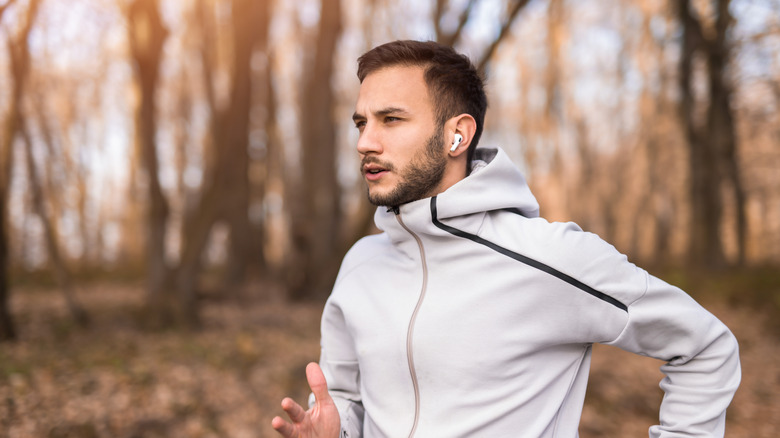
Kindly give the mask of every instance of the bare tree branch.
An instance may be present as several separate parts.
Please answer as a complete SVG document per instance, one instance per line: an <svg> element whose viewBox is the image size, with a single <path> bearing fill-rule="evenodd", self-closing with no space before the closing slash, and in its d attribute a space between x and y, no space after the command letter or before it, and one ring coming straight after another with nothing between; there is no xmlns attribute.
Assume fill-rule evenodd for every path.
<svg viewBox="0 0 780 438"><path fill-rule="evenodd" d="M477 65L478 71L482 74L484 74L486 67L499 45L504 39L507 36L512 24L519 13L529 2L529 0L517 0L512 7L508 17L502 25L499 35L491 44L483 55Z"/></svg>
<svg viewBox="0 0 780 438"><path fill-rule="evenodd" d="M767 38L771 37L775 37L780 35L780 27L773 27L760 32L758 32L752 35L747 36L738 40L734 41L734 46L739 46L745 44L754 43L758 43Z"/></svg>
<svg viewBox="0 0 780 438"><path fill-rule="evenodd" d="M452 46L458 41L467 22L470 15L471 11L476 3L476 0L469 0L469 2L459 16L458 26L453 33L446 35L441 34L440 23L441 16L443 13L443 8L439 10L440 5L444 0L439 0L437 3L436 19L437 35L437 41L445 45Z"/></svg>
<svg viewBox="0 0 780 438"><path fill-rule="evenodd" d="M24 119L19 116L19 131L24 141L27 175L32 197L34 210L44 228L44 235L49 257L68 309L74 319L80 326L85 327L89 325L90 319L84 308L80 305L75 296L72 278L71 274L62 255L54 226L54 220L49 213L46 207L42 185L33 154L32 147L32 141Z"/></svg>
<svg viewBox="0 0 780 438"><path fill-rule="evenodd" d="M437 0L436 2L433 19L435 32L435 37L437 41L443 41L443 36L441 26L441 21L444 11L445 6L448 2L445 0Z"/></svg>
<svg viewBox="0 0 780 438"><path fill-rule="evenodd" d="M203 34L200 49L200 53L203 72L203 83L208 105L213 114L211 118L212 130L216 130L216 126L220 117L216 102L212 70L215 56L212 47L207 43L214 38L214 30L212 27L213 22L209 20L211 17L206 14L206 10L207 6L203 0L199 0L195 7L195 15L202 30Z"/></svg>
<svg viewBox="0 0 780 438"><path fill-rule="evenodd" d="M9 268L8 225L10 221L8 205L10 183L12 179L13 163L13 143L19 129L19 123L22 118L22 98L29 68L30 59L27 39L34 21L40 4L40 0L31 0L25 15L25 22L17 36L7 38L7 44L10 60L11 81L10 106L6 119L2 121L0 136L0 341L8 341L16 338L16 334L11 317L8 304L10 291L9 280ZM2 12L13 2L9 1L3 7Z"/></svg>

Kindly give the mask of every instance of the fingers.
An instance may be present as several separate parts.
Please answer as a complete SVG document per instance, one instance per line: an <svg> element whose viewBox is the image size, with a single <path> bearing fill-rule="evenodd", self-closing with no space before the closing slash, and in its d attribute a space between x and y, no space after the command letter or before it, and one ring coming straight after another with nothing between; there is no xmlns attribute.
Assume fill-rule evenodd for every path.
<svg viewBox="0 0 780 438"><path fill-rule="evenodd" d="M293 400L288 397L282 400L281 406L289 417L291 422L287 422L282 418L278 416L272 419L272 427L280 434L286 438L292 438L297 436L301 431L301 426L307 429L313 425L306 426L307 420L307 411ZM332 399L329 394L325 377L321 369L317 363L309 363L306 369L307 380L314 396L319 409L323 409L333 415L336 421L338 421L338 414L335 410Z"/></svg>
<svg viewBox="0 0 780 438"><path fill-rule="evenodd" d="M317 363L312 362L307 365L306 370L306 374L308 382L317 403L330 402L331 398L328 392L327 383L323 373L321 369Z"/></svg>
<svg viewBox="0 0 780 438"><path fill-rule="evenodd" d="M272 427L280 434L286 438L293 438L295 430L293 426L278 416L273 418L272 423Z"/></svg>
<svg viewBox="0 0 780 438"><path fill-rule="evenodd" d="M304 420L306 412L300 405L288 397L288 398L283 399L281 405L293 423L299 423Z"/></svg>
<svg viewBox="0 0 780 438"><path fill-rule="evenodd" d="M287 438L293 438L296 434L295 423L300 423L305 417L305 412L301 406L288 397L282 400L281 405L293 423L292 425L280 417L274 417L272 421L272 427L283 436Z"/></svg>

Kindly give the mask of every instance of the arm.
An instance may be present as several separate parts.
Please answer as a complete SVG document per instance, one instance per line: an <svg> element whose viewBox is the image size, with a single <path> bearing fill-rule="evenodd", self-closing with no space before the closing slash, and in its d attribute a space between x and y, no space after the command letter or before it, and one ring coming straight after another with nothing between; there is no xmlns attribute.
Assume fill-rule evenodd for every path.
<svg viewBox="0 0 780 438"><path fill-rule="evenodd" d="M360 375L357 356L352 338L347 329L343 313L337 305L330 301L326 305L323 312L321 332L322 332L320 365L329 384L329 392L339 412L341 427L341 438L357 438L362 436L364 410L360 393ZM310 405L314 400L310 396Z"/></svg>
<svg viewBox="0 0 780 438"><path fill-rule="evenodd" d="M660 424L650 427L650 437L693 436L723 436L725 427L725 413L740 382L740 366L736 339L726 326L682 291L654 277L648 276L646 294L629 306L627 325L617 339L609 343L629 351L667 361L660 369L666 376L660 384L665 393L660 410Z"/></svg>

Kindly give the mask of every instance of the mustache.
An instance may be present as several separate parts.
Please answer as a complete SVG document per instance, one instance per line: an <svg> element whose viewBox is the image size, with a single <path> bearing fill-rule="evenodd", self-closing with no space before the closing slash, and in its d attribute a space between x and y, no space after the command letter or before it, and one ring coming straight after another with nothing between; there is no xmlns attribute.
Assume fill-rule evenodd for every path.
<svg viewBox="0 0 780 438"><path fill-rule="evenodd" d="M381 160L374 156L365 156L361 161L360 168L362 173L366 165L371 164L375 165L384 169L390 171L394 170L394 167L392 163Z"/></svg>

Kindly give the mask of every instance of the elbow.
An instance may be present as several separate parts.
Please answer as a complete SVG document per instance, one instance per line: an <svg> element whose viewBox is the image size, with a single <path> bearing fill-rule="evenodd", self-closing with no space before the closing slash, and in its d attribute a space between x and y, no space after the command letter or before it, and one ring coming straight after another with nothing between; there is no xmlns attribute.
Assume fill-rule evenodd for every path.
<svg viewBox="0 0 780 438"><path fill-rule="evenodd" d="M731 331L727 331L726 336L726 342L729 353L726 364L727 369L731 376L730 385L735 392L741 381L741 367L738 342L736 336Z"/></svg>

